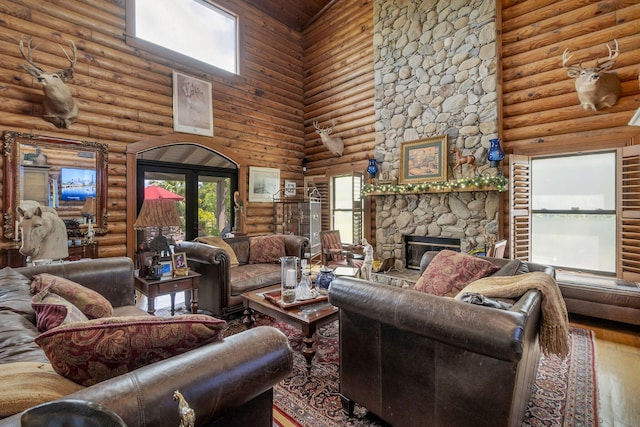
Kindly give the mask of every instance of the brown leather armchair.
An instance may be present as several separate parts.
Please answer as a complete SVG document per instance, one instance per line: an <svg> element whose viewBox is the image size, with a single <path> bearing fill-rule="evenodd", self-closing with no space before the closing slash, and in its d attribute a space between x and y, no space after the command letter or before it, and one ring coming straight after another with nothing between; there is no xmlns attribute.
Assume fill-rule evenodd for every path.
<svg viewBox="0 0 640 427"><path fill-rule="evenodd" d="M458 300L347 277L338 277L330 284L329 301L340 309L340 392L345 410L351 414L356 402L394 426L520 426L539 362L538 323L540 314L541 294L536 290L529 291L515 302L510 310L501 310L469 304ZM501 266L510 260L490 259ZM531 271L546 269L531 265Z"/></svg>

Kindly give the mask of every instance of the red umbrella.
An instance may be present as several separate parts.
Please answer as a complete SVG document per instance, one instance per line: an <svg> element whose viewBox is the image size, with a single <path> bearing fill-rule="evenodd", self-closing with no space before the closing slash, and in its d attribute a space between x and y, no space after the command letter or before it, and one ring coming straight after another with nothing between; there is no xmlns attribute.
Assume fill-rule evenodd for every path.
<svg viewBox="0 0 640 427"><path fill-rule="evenodd" d="M156 185L151 185L144 188L144 200L151 200L160 199L181 201L184 200L184 197L169 191L163 188Z"/></svg>

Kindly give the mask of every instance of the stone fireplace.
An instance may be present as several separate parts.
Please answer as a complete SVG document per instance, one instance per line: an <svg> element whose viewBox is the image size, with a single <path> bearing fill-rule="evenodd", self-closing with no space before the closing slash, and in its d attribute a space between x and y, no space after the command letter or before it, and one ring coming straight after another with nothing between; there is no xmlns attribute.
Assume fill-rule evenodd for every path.
<svg viewBox="0 0 640 427"><path fill-rule="evenodd" d="M403 143L446 134L448 141L447 181L473 177L473 171L465 166L452 171L455 158L451 153L456 147L465 155L475 155L478 175L489 173L487 154L491 139L498 137L496 30L495 2L480 0L457 1L413 0L386 1L374 0L374 51L376 135L375 155L381 170L393 180L398 180ZM499 193L494 191L452 192L405 194L401 191L393 194L375 196L376 255L383 259L395 257L398 270L406 266L404 235L460 239L460 251L467 252L484 246L486 241L498 237Z"/></svg>

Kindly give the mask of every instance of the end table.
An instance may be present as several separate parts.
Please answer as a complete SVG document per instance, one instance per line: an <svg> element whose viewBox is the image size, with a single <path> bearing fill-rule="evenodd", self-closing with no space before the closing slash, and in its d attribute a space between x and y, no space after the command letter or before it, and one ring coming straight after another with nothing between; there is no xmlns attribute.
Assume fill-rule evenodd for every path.
<svg viewBox="0 0 640 427"><path fill-rule="evenodd" d="M153 315L155 312L155 298L162 295L170 294L171 298L171 315L175 315L175 293L181 291L191 291L191 310L193 314L197 314L198 310L198 298L199 282L201 275L198 273L190 270L188 274L183 276L164 277L158 280L153 280L142 277L135 276L135 288L144 294L148 299L148 313Z"/></svg>

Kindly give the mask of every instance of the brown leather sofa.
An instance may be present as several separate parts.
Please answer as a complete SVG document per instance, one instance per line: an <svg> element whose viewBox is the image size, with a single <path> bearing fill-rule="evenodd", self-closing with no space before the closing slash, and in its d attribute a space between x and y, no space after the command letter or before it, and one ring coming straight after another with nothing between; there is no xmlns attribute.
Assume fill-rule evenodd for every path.
<svg viewBox="0 0 640 427"><path fill-rule="evenodd" d="M339 277L332 282L329 291L329 301L340 308L340 392L345 410L351 413L356 402L394 426L520 426L527 404L539 361L538 327L541 299L539 291L531 290L517 300L510 310L501 310L470 304L457 300L353 278ZM495 274L516 274L528 271L545 271L553 275L554 269L528 263L521 267L508 260L487 258L503 268ZM424 265L434 256L426 253Z"/></svg>
<svg viewBox="0 0 640 427"><path fill-rule="evenodd" d="M230 257L227 251L215 245L191 241L182 242L176 251L187 253L189 267L201 274L199 293L199 308L213 314L217 317L228 318L241 312L243 308L243 302L240 295L245 292L281 283L280 263L249 264L249 240L261 236L240 236L242 237L225 238L224 241L232 248L239 262L238 267L231 267ZM286 255L303 258L309 243L308 238L294 235L283 235Z"/></svg>
<svg viewBox="0 0 640 427"><path fill-rule="evenodd" d="M173 399L173 391L179 390L196 413L196 426L272 426L273 386L287 376L293 365L293 354L286 336L276 329L269 327L258 327L144 367L72 393L65 398L93 401L103 405L120 415L128 426L176 427L180 423L177 404ZM46 272L67 278L97 291L106 297L114 307L114 315L147 315L134 305L134 269L132 261L124 256L86 261L13 269L27 278L21 281L13 279L0 282L0 364L18 361L48 361L42 351L32 340L39 333L35 327L35 313L31 310L29 290L30 278L35 274ZM20 413L0 420L0 426L20 426Z"/></svg>

